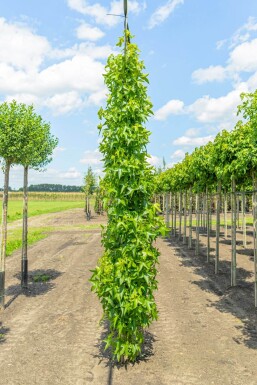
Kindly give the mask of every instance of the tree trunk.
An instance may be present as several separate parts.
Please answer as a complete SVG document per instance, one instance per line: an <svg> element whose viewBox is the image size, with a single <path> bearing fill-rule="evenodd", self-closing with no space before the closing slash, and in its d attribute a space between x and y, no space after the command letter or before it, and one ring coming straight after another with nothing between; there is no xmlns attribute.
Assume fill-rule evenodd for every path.
<svg viewBox="0 0 257 385"><path fill-rule="evenodd" d="M174 235L174 193L171 193L171 235Z"/></svg>
<svg viewBox="0 0 257 385"><path fill-rule="evenodd" d="M185 190L184 195L184 205L183 203L184 209L184 223L183 240L183 244L186 245L187 233L187 193Z"/></svg>
<svg viewBox="0 0 257 385"><path fill-rule="evenodd" d="M1 230L1 238L0 261L0 310L3 310L5 305L5 264L6 254L7 232L7 222L8 200L8 195L9 179L10 167L10 163L7 162L5 166L4 188L3 195L2 221Z"/></svg>
<svg viewBox="0 0 257 385"><path fill-rule="evenodd" d="M232 245L231 268L231 286L236 286L236 237L237 217L237 203L236 188L235 179L236 178L232 177L232 191L231 195L232 221L232 241L231 239Z"/></svg>
<svg viewBox="0 0 257 385"><path fill-rule="evenodd" d="M167 228L169 228L170 224L169 221L170 223L169 218L169 195L170 194L166 193L165 198L165 217L166 217L165 219Z"/></svg>
<svg viewBox="0 0 257 385"><path fill-rule="evenodd" d="M207 225L207 262L211 261L210 260L210 204L208 188L206 188L206 203Z"/></svg>
<svg viewBox="0 0 257 385"><path fill-rule="evenodd" d="M255 303L255 307L257 307L257 191L257 179L255 175L253 173L253 230L254 250L254 283Z"/></svg>
<svg viewBox="0 0 257 385"><path fill-rule="evenodd" d="M182 227L182 193L180 190L179 197L179 240L181 239Z"/></svg>
<svg viewBox="0 0 257 385"><path fill-rule="evenodd" d="M189 233L188 248L191 249L192 247L192 202L193 198L192 193L192 187L190 187L189 205Z"/></svg>
<svg viewBox="0 0 257 385"><path fill-rule="evenodd" d="M177 194L175 191L174 196L174 237L176 237L176 226L177 222L176 224L177 218Z"/></svg>
<svg viewBox="0 0 257 385"><path fill-rule="evenodd" d="M221 183L219 180L217 188L217 198L216 217L216 243L215 262L215 274L218 274L219 264L219 248L220 230L220 214L221 188Z"/></svg>
<svg viewBox="0 0 257 385"><path fill-rule="evenodd" d="M246 230L246 214L245 210L246 206L246 199L245 192L243 192L242 195L242 219L243 235L243 247L247 247Z"/></svg>
<svg viewBox="0 0 257 385"><path fill-rule="evenodd" d="M22 250L21 271L21 284L22 288L26 289L28 286L28 259L27 255L28 239L28 190L27 192L28 184L28 166L24 166L24 176L23 197L23 219L22 240Z"/></svg>
<svg viewBox="0 0 257 385"><path fill-rule="evenodd" d="M225 238L226 240L228 235L227 228L227 205L228 207L227 202L227 194L225 191L224 196L224 220L225 234Z"/></svg>
<svg viewBox="0 0 257 385"><path fill-rule="evenodd" d="M199 254L199 230L200 220L199 203L199 194L196 194L196 226L196 240L195 255L198 256Z"/></svg>

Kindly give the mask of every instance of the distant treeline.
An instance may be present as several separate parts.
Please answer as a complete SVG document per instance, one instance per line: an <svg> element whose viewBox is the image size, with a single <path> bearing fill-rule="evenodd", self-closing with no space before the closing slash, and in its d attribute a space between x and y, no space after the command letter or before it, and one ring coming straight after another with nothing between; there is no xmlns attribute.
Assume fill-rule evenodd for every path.
<svg viewBox="0 0 257 385"><path fill-rule="evenodd" d="M28 187L28 191L33 192L82 192L82 186L75 186L56 184L38 184L36 185L31 185ZM23 191L23 188L21 188L17 191Z"/></svg>

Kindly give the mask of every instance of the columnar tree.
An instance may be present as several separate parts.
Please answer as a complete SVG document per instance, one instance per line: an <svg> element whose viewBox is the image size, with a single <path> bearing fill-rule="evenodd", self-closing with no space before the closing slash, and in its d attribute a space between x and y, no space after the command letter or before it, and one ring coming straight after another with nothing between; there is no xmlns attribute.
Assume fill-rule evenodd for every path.
<svg viewBox="0 0 257 385"><path fill-rule="evenodd" d="M150 132L145 128L145 124L152 113L152 105L147 95L148 76L143 71L145 67L143 62L139 60L139 52L138 47L130 42L130 33L126 30L125 39L121 38L118 43L118 47L124 47L122 53L115 56L111 54L106 65L105 83L109 91L106 108L99 110L99 117L102 121L99 127L103 139L99 147L104 159L104 170L105 202L108 218L107 228L103 232L102 243L104 247L104 254L99 260L91 279L93 289L99 297L103 306L104 316L109 322L109 334L105 341L107 347L111 346L114 357L119 361L125 359L134 360L140 353L142 344L144 340L144 329L149 326L152 321L157 319L157 310L154 298L154 292L157 288L156 273L156 265L158 261L159 252L152 244L164 228L162 220L157 217L157 206L151 202L154 186L154 169L149 165L146 147L149 141Z"/></svg>

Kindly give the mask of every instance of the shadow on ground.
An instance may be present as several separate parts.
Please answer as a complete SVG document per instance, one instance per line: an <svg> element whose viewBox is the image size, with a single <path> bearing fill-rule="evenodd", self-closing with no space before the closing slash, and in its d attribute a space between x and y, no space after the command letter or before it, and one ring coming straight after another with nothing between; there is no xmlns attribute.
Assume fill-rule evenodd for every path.
<svg viewBox="0 0 257 385"><path fill-rule="evenodd" d="M197 258L194 249L189 250L188 247L172 237L164 239L176 252L183 266L193 268L195 274L200 276L202 280L190 282L205 291L213 293L217 296L217 301L208 303L210 307L215 307L221 312L230 313L241 320L240 325L235 327L241 331L242 335L239 339L234 340L239 344L243 344L252 349L257 349L257 310L254 306L254 284L245 280L253 276L253 272L241 268L237 268L237 286L231 288L230 277L230 273L231 265L229 261L220 261L219 268L219 274L214 274L214 257L211 257L211 261L207 263L205 254L200 254ZM206 251L206 246L201 243L202 252Z"/></svg>
<svg viewBox="0 0 257 385"><path fill-rule="evenodd" d="M63 274L63 273L53 269L37 269L29 272L28 279L28 289L22 289L20 283L21 278L21 274L19 273L14 276L19 282L18 284L12 285L7 288L5 292L6 296L11 296L11 297L5 306L6 308L20 295L24 295L28 297L34 297L39 295L43 295L55 288L55 283L51 282Z"/></svg>
<svg viewBox="0 0 257 385"><path fill-rule="evenodd" d="M154 342L156 341L156 337L148 331L144 331L144 341L141 354L134 363L130 363L126 362L124 363L120 363L114 360L113 360L112 356L111 349L109 348L105 350L105 343L104 341L107 337L109 333L109 325L106 320L103 325L103 330L96 346L98 349L98 354L93 357L98 358L100 362L104 362L105 366L109 368L107 385L112 385L113 369L115 368L119 369L123 367L127 368L130 365L134 365L138 364L143 361L143 362L147 362L154 354Z"/></svg>
<svg viewBox="0 0 257 385"><path fill-rule="evenodd" d="M0 322L0 345L6 341L6 336L8 333L10 329L6 327L1 323L3 322Z"/></svg>

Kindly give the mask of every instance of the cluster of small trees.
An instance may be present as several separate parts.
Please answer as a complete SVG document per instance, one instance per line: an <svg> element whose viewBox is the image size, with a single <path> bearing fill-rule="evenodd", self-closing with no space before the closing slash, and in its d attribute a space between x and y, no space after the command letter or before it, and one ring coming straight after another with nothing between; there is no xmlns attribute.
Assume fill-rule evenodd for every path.
<svg viewBox="0 0 257 385"><path fill-rule="evenodd" d="M28 230L27 222L28 212L28 172L29 168L40 170L49 163L54 149L57 145L58 141L50 132L50 124L44 121L40 115L36 114L34 107L13 101L10 103L5 102L0 105L0 156L4 173L3 209L2 214L1 244L0 255L0 308L4 309L5 286L5 265L6 253L7 231L8 190L10 169L12 165L22 165L24 168L24 183L23 190L24 194L23 217L23 230L22 237L23 243L22 252L21 275L21 284L23 288L27 288L28 280L27 238Z"/></svg>
<svg viewBox="0 0 257 385"><path fill-rule="evenodd" d="M32 185L28 186L28 191L33 192L81 192L83 191L83 187L81 186L70 185L54 184L35 184L37 185ZM23 191L23 190L22 186L18 191Z"/></svg>

